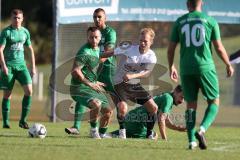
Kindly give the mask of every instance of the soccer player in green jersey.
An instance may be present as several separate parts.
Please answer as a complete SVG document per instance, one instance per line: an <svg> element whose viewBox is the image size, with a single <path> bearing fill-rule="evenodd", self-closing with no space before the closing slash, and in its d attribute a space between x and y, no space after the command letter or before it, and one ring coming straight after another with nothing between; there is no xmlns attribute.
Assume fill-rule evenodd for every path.
<svg viewBox="0 0 240 160"><path fill-rule="evenodd" d="M201 12L202 10L203 0L187 0L187 5L189 12L177 19L173 26L168 51L168 59L170 74L170 78L174 81L178 81L178 73L173 63L175 51L177 44L180 43L180 74L184 97L187 103L186 118L186 124L189 143L189 149L193 149L197 146L196 141L196 137L199 142L200 149L206 149L207 147L204 135L216 117L219 107L219 85L216 70L212 56L211 45L213 45L217 53L226 66L227 77L232 76L234 71L231 65L226 51L221 41L219 27L215 19ZM196 113L198 92L200 88L208 104L204 117L200 125L199 131L195 131Z"/></svg>
<svg viewBox="0 0 240 160"><path fill-rule="evenodd" d="M93 18L95 26L99 28L101 32L101 39L99 44L100 48L100 54L104 54L103 53L114 49L116 42L116 31L111 27L106 24L106 15L105 10L101 8L96 8L93 14ZM113 77L115 73L116 69L116 58L117 57L114 56L107 58L101 58L101 63L98 68L98 81L102 82L105 84L104 88L110 95L115 105L117 105L118 99L114 90L113 83ZM106 129L100 127L99 131L101 135L105 135Z"/></svg>
<svg viewBox="0 0 240 160"><path fill-rule="evenodd" d="M174 91L170 93L167 92L157 96L153 97L154 102L158 105L158 124L161 137L163 140L167 140L167 138L166 127L175 130L184 132L186 128L180 125L175 125L170 119L170 114L172 110L173 105L178 105L183 103L184 99L183 95L182 88L179 84L177 87L175 87ZM126 136L129 138L146 138L147 130L147 122L146 124L148 114L147 110L144 106L140 106L128 112L126 116L126 120L125 124L126 130ZM118 136L119 132L119 130L111 132L111 133L113 137ZM157 139L158 135L155 131L154 134L154 139Z"/></svg>
<svg viewBox="0 0 240 160"><path fill-rule="evenodd" d="M99 28L101 32L102 35L101 40L99 44L100 48L100 54L101 54L110 50L113 50L115 46L116 42L116 31L112 28L110 26L106 25L106 16L105 11L101 8L99 8L95 10L93 14L93 18L95 26ZM103 62L99 67L99 73L98 81L104 82L106 86L105 89L107 91L114 95L113 80L112 80L115 73L116 67L116 57L114 56L107 58L102 58L101 61Z"/></svg>
<svg viewBox="0 0 240 160"><path fill-rule="evenodd" d="M32 77L35 73L35 60L33 47L32 47L30 38L30 34L28 30L22 26L23 18L23 11L19 9L14 9L11 13L11 25L2 30L0 38L0 60L2 73L1 71L1 89L3 89L2 110L3 128L10 128L9 120L10 106L10 101L13 87L16 79L22 85L24 92L24 96L22 102L22 111L21 118L19 122L19 127L26 129L28 129L27 118L29 114L31 105L32 97ZM29 49L31 58L30 63L31 63L30 68L30 74L25 62L24 55L24 46Z"/></svg>
<svg viewBox="0 0 240 160"><path fill-rule="evenodd" d="M97 80L97 68L99 64L99 56L100 50L98 45L101 38L101 34L100 30L96 27L88 27L87 34L88 42L80 48L75 58L72 70L72 75L70 91L72 98L76 101L74 125L70 128L65 128L65 132L69 134L79 134L80 124L81 118L85 110L86 105L90 110L90 123L91 127L90 131L90 135L92 138L101 139L99 132L98 125L98 118L101 112L100 128L105 128L105 131L107 131L107 126L109 122L112 112L109 106L107 98L103 92L105 92L104 88L104 84L98 81Z"/></svg>

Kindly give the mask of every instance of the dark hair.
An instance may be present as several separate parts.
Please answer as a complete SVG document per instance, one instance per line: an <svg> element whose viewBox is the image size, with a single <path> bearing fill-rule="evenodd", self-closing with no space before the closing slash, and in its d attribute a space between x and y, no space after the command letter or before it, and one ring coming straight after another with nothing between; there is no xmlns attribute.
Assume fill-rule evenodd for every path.
<svg viewBox="0 0 240 160"><path fill-rule="evenodd" d="M193 7L195 8L197 5L197 3L201 0L187 0L187 2L189 2L192 6Z"/></svg>
<svg viewBox="0 0 240 160"><path fill-rule="evenodd" d="M11 15L23 14L23 11L20 9L14 9L11 11Z"/></svg>
<svg viewBox="0 0 240 160"><path fill-rule="evenodd" d="M101 31L96 27L94 26L90 26L92 27L88 27L87 32L87 33L91 32L95 32L97 30Z"/></svg>
<svg viewBox="0 0 240 160"><path fill-rule="evenodd" d="M179 93L180 92L182 92L182 86L181 85L177 85L174 90Z"/></svg>
<svg viewBox="0 0 240 160"><path fill-rule="evenodd" d="M95 9L94 13L96 13L103 12L105 15L105 10L101 8L96 8L98 9Z"/></svg>

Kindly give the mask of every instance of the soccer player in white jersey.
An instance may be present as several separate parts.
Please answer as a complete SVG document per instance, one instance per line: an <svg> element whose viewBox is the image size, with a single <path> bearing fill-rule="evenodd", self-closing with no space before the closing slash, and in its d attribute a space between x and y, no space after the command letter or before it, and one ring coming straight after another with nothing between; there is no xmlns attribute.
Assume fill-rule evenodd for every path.
<svg viewBox="0 0 240 160"><path fill-rule="evenodd" d="M127 112L128 108L126 101L129 100L138 104L142 105L146 108L148 113L147 124L147 131L146 138L152 138L153 134L152 130L154 126L155 120L155 116L157 112L158 107L153 100L152 96L141 86L140 81L141 78L147 78L150 74L153 68L157 61L154 51L150 49L154 39L155 35L154 31L150 28L143 28L140 33L139 41L139 45L133 45L130 43L123 42L120 46L114 50L114 55L119 56L120 58L114 78L114 88L120 100L117 106L117 116L119 124L120 129L119 130L119 137L125 140L126 136L125 121L125 116Z"/></svg>

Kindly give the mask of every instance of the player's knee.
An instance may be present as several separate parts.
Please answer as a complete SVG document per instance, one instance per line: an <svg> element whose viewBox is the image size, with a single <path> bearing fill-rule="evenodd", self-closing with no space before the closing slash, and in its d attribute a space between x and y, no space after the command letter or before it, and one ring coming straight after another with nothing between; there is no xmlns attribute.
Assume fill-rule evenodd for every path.
<svg viewBox="0 0 240 160"><path fill-rule="evenodd" d="M213 100L208 100L208 105L213 104L213 103L217 105L218 107L220 103L220 99L218 98L217 98Z"/></svg>
<svg viewBox="0 0 240 160"><path fill-rule="evenodd" d="M27 96L32 96L32 90L28 90L30 91L26 91L24 95Z"/></svg>
<svg viewBox="0 0 240 160"><path fill-rule="evenodd" d="M11 97L12 92L10 91L4 91L3 98L6 99L11 99L12 95Z"/></svg>
<svg viewBox="0 0 240 160"><path fill-rule="evenodd" d="M121 116L125 116L127 112L127 106L125 102L119 102L117 106L118 108L118 115Z"/></svg>
<svg viewBox="0 0 240 160"><path fill-rule="evenodd" d="M110 119L113 113L110 109L109 111L106 111L104 115L107 119Z"/></svg>
<svg viewBox="0 0 240 160"><path fill-rule="evenodd" d="M90 101L89 106L91 108L96 108L100 109L101 105L102 104L100 100L96 99L94 99Z"/></svg>

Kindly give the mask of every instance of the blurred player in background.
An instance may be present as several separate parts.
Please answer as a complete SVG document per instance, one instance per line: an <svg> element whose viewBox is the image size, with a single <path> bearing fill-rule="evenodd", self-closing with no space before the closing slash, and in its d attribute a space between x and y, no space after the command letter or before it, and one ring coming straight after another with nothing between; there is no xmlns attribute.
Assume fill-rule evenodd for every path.
<svg viewBox="0 0 240 160"><path fill-rule="evenodd" d="M154 96L153 100L158 106L158 124L161 137L163 140L167 140L167 138L166 127L167 127L174 130L181 131L186 131L186 128L180 125L176 125L172 122L170 118L170 114L172 110L173 105L178 105L183 103L184 99L182 89L180 85L179 85L172 91L174 92L169 93L167 92L160 95ZM126 136L129 138L146 138L147 130L147 125L146 120L147 122L148 113L145 107L144 106L140 106L128 112L125 119L126 123L125 122L126 130ZM112 136L114 137L119 135L119 131L117 130L118 131L111 132ZM154 139L157 139L158 135L155 131L154 134Z"/></svg>
<svg viewBox="0 0 240 160"><path fill-rule="evenodd" d="M30 38L30 34L28 30L22 26L23 18L23 11L19 9L14 9L11 13L11 25L7 27L1 32L0 41L0 50L1 74L1 87L3 90L2 108L3 128L10 128L9 120L10 106L10 101L13 87L16 79L17 79L23 88L24 92L24 96L22 100L22 111L21 118L19 122L19 127L26 129L30 128L27 123L27 118L29 114L32 100L32 76L36 73L35 64L35 59L33 47L32 47ZM31 59L30 60L30 74L25 62L24 53L24 46L29 49Z"/></svg>
<svg viewBox="0 0 240 160"><path fill-rule="evenodd" d="M110 26L106 25L106 14L103 8L98 8L94 11L93 16L93 18L95 26L99 28L101 32L102 36L99 44L100 48L100 54L107 51L112 50L114 49L116 42L116 31L112 28ZM116 58L117 57L114 56L107 58L102 58L101 61L104 62L100 64L98 70L98 81L102 82L105 84L104 89L110 94L112 99L116 106L117 104L117 98L114 90L113 81L113 77L115 73L116 69ZM106 135L106 128L99 128L99 133L100 131L101 135Z"/></svg>
<svg viewBox="0 0 240 160"><path fill-rule="evenodd" d="M175 51L177 44L180 43L180 74L184 97L187 103L186 118L186 122L189 144L189 149L193 149L197 146L196 141L196 137L199 142L200 149L206 149L207 147L206 141L204 134L213 122L217 114L219 107L219 85L216 70L212 56L211 43L213 43L215 50L226 66L227 77L232 76L234 71L231 65L226 51L221 41L219 27L215 19L201 12L202 10L203 0L187 0L188 13L177 19L173 27L171 35L170 42L168 49L168 59L170 74L170 78L174 81L178 81L178 73L173 63ZM200 129L196 133L195 128L197 102L198 92L200 88L208 104L204 117L200 125Z"/></svg>
<svg viewBox="0 0 240 160"><path fill-rule="evenodd" d="M65 132L69 134L79 134L81 118L85 110L85 106L91 109L90 114L90 123L91 127L90 131L90 135L92 138L101 139L99 132L98 124L98 120L101 111L101 122L100 127L105 128L107 131L107 126L109 122L112 112L108 102L107 98L104 94L105 90L104 89L104 84L98 81L97 80L97 68L99 64L99 56L100 50L98 46L101 38L101 34L100 30L96 27L89 27L87 31L87 38L88 42L80 48L75 58L72 70L72 75L70 91L72 98L76 101L74 125L70 128L65 128Z"/></svg>

